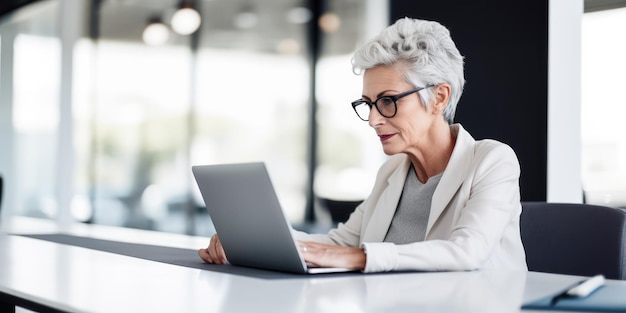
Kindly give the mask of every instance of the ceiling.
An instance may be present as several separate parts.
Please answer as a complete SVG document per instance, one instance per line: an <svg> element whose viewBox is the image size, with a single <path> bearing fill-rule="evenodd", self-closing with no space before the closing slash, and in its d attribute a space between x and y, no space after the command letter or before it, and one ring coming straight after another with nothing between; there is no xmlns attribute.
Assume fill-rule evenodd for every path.
<svg viewBox="0 0 626 313"><path fill-rule="evenodd" d="M626 7L626 0L584 0L584 7L585 12L592 12L604 10L614 9L624 7Z"/></svg>
<svg viewBox="0 0 626 313"><path fill-rule="evenodd" d="M297 7L304 8L303 2L299 0L199 0L197 4L202 17L202 24L199 31L200 39L200 46L207 47L231 49L247 49L273 53L280 42L286 39L296 40L303 50L306 45L306 24L294 24L287 21L287 14ZM167 24L176 10L179 0L103 0L100 12L100 38L104 40L131 41L141 41L143 30L150 18L159 17ZM326 54L349 53L355 49L363 8L363 0L334 0L329 2L325 12L335 13L341 20L341 26L335 32L325 33L323 40ZM237 28L235 21L238 15L244 12L254 14L257 22L252 28ZM166 44L190 44L189 36L183 36L173 33Z"/></svg>
<svg viewBox="0 0 626 313"><path fill-rule="evenodd" d="M294 24L287 21L286 16L292 9L309 5L313 0L196 0L202 17L202 24L198 33L200 46L222 49L250 50L271 53L276 53L278 44L286 38L298 43L301 52L307 48L306 24ZM101 1L99 13L99 38L104 40L142 42L142 33L150 17L161 17L167 25L173 15L180 0L84 0L86 4ZM365 2L378 0L325 0L326 6L324 12L332 12L340 18L341 23L339 28L333 32L322 33L322 53L327 55L351 53L355 48L360 35L365 26ZM591 12L622 7L626 7L626 0L585 0L585 12ZM1 0L0 5L0 18L20 7L33 2L45 3L59 1L43 0ZM258 23L250 28L239 28L235 26L235 19L241 12L250 12L255 14ZM167 45L190 45L190 36L183 36L172 33L168 40ZM39 24L38 34L55 31L42 25L53 25L54 16L48 16L49 21L42 20L34 24ZM85 18L85 35L88 34L90 18ZM91 6L87 4L85 16L90 17L89 10Z"/></svg>

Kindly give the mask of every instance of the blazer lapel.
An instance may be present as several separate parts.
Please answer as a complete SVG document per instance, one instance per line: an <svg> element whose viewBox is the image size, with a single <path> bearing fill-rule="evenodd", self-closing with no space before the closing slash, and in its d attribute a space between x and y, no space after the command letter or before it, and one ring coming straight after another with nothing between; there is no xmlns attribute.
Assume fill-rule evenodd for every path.
<svg viewBox="0 0 626 313"><path fill-rule="evenodd" d="M410 162L407 156L404 163L397 167L387 180L388 184L387 188L385 188L375 205L372 215L368 222L361 239L362 242L382 242L386 235L396 210L403 188L410 165Z"/></svg>
<svg viewBox="0 0 626 313"><path fill-rule="evenodd" d="M433 226L454 196L463 182L467 174L466 173L468 169L466 165L470 162L474 153L474 147L475 141L470 134L465 131L460 124L455 124L451 126L453 132L457 133L456 143L450 159L448 163L441 179L433 195L431 205L431 209L427 226L426 235L427 237Z"/></svg>

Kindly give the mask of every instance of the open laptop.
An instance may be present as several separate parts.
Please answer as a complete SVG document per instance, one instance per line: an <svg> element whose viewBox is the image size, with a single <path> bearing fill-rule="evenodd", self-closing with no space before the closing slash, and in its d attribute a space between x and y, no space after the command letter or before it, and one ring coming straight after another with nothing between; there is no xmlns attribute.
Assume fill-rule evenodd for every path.
<svg viewBox="0 0 626 313"><path fill-rule="evenodd" d="M311 274L348 271L354 270L343 268L327 268L307 266L299 250L297 242L292 234L292 227L281 206L264 163L263 162L250 163L200 165L192 166L192 171L214 226L217 232L229 262L234 265L296 273Z"/></svg>

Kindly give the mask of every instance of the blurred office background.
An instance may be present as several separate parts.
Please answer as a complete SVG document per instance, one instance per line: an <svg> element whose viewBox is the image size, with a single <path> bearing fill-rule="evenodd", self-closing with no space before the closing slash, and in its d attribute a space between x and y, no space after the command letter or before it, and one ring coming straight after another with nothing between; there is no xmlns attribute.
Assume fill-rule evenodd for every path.
<svg viewBox="0 0 626 313"><path fill-rule="evenodd" d="M361 96L361 78L352 73L350 56L359 42L387 26L386 2L353 0L327 1L274 0L270 1L230 0L179 1L175 0L50 0L25 2L3 15L0 24L2 80L2 138L13 145L12 154L2 152L2 169L8 186L3 213L55 219L66 213L65 220L196 234L211 234L212 228L189 169L194 164L266 161L281 201L294 224L329 220L319 208L317 197L351 200L365 197L383 155L374 132L354 115L349 103ZM175 16L182 6L200 15ZM315 129L311 128L312 103L315 102ZM311 161L316 163L313 174L310 169ZM307 205L314 209L307 215Z"/></svg>
<svg viewBox="0 0 626 313"><path fill-rule="evenodd" d="M130 227L209 236L213 229L190 172L191 165L256 161L266 162L283 206L294 225L330 225L330 218L319 199L358 200L368 195L378 166L385 160L374 132L354 115L349 103L361 95L361 78L352 73L350 57L356 47L390 23L387 0L349 0L315 1L283 0L55 0L21 1L3 3L0 19L0 170L6 185L2 216L12 215ZM626 84L626 35L626 2L586 0L582 26L581 178L586 202L626 207L626 132L621 121L626 114L626 99L620 88ZM178 15L180 8L186 8L187 15Z"/></svg>

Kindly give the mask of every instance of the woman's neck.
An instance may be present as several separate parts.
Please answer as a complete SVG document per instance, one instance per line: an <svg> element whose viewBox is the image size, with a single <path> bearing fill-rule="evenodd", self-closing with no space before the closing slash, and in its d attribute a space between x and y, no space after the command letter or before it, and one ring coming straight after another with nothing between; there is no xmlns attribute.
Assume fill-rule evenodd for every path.
<svg viewBox="0 0 626 313"><path fill-rule="evenodd" d="M444 171L449 161L456 142L456 138L451 130L450 126L445 122L441 125L437 125L429 135L427 141L413 153L407 153L416 172L419 181L423 183L427 182L429 178L438 174Z"/></svg>

